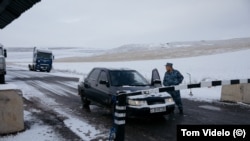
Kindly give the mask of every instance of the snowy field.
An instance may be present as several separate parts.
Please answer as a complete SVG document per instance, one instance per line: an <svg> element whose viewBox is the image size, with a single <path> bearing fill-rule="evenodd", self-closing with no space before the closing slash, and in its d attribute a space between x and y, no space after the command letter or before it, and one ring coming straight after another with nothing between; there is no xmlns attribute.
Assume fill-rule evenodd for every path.
<svg viewBox="0 0 250 141"><path fill-rule="evenodd" d="M165 64L168 62L172 62L175 68L179 70L183 74L184 78L183 84L189 83L189 74L191 74L191 83L197 83L203 81L223 80L238 79L245 79L250 78L250 62L249 64L250 56L250 49L246 49L239 51L235 51L224 53L201 56L188 57L184 58L157 59L151 60L129 61L99 62L54 62L53 66L54 68L50 75L55 75L73 77L77 77L81 79L87 75L93 67L129 68L137 70L149 80L151 79L151 73L152 69L157 68L160 73L162 80L165 72ZM38 140L44 141L45 140L60 140L61 137L51 131L50 127L37 123L30 129L17 135L0 138L0 140L7 141L17 140L18 141L27 140L34 137L31 136L32 134ZM63 122L71 129L71 130L77 134L84 140L89 140L94 138L98 134L100 135L101 131L95 129L87 123L60 111L56 111L69 118ZM183 98L202 101L219 101L221 96L221 88L219 85L218 87L206 88L192 89L193 96L189 96L190 90L182 90L181 93ZM8 51L8 65L12 67L28 70L28 64L32 58L32 52L29 50L25 50L21 52L15 51ZM58 49L53 49L56 58L87 56L85 57L103 53L103 50L89 50L76 48L65 49L62 48ZM35 90L30 89L28 85L26 86L20 84L22 86L22 90L26 93L23 97L27 98L32 97L32 94ZM91 135L87 137L82 135L76 130L83 127L87 130L80 132L85 132L92 131ZM25 111L25 120L34 120L31 114L27 111ZM42 94L36 93L40 99L46 99ZM49 104L54 103L54 101L44 100ZM70 54L65 53L70 50ZM76 84L74 84L75 88Z"/></svg>

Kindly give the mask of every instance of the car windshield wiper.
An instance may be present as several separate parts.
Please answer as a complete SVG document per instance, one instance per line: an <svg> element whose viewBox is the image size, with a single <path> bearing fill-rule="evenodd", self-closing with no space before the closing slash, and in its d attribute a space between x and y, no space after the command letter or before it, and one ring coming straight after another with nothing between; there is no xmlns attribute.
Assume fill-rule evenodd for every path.
<svg viewBox="0 0 250 141"><path fill-rule="evenodd" d="M117 87L127 86L129 85L111 85Z"/></svg>
<svg viewBox="0 0 250 141"><path fill-rule="evenodd" d="M149 84L137 84L135 85L128 85L131 86L149 86Z"/></svg>
<svg viewBox="0 0 250 141"><path fill-rule="evenodd" d="M111 85L117 87L130 86L151 86L148 84L133 84L129 85Z"/></svg>

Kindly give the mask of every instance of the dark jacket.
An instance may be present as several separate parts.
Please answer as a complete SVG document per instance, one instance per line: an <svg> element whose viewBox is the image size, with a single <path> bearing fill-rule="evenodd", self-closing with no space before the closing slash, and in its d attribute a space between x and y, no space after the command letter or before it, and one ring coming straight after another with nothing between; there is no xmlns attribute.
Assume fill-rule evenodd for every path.
<svg viewBox="0 0 250 141"><path fill-rule="evenodd" d="M163 79L163 84L164 86L168 86L179 85L181 82L182 84L182 82L184 78L182 74L177 70L172 69L174 70L171 72L165 72L164 81Z"/></svg>

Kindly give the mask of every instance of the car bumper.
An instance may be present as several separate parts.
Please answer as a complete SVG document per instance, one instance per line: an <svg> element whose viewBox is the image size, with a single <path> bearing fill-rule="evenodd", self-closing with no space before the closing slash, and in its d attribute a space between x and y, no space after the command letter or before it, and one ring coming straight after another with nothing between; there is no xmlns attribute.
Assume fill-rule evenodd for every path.
<svg viewBox="0 0 250 141"><path fill-rule="evenodd" d="M42 65L37 65L36 68L38 70L44 70L42 71L50 70L51 66L50 68L50 65L44 64L40 64Z"/></svg>
<svg viewBox="0 0 250 141"><path fill-rule="evenodd" d="M176 105L166 105L168 106L164 105L166 106L155 107L146 107L138 108L131 106L127 106L127 116L152 116L163 115L167 115L174 112L175 106ZM155 110L152 114L152 109L157 108L163 108L165 107L165 111L161 111L161 110L156 112Z"/></svg>

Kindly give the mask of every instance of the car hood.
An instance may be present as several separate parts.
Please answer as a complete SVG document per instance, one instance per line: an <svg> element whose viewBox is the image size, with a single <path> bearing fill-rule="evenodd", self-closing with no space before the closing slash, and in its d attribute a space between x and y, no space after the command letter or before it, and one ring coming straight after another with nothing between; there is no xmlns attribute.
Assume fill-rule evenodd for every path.
<svg viewBox="0 0 250 141"><path fill-rule="evenodd" d="M111 86L111 90L115 93L118 91L120 91L133 92L141 90L145 90L155 88L151 86L122 86L118 87L114 86Z"/></svg>

